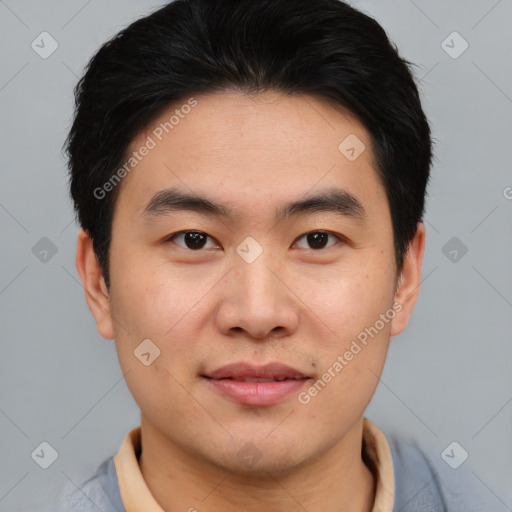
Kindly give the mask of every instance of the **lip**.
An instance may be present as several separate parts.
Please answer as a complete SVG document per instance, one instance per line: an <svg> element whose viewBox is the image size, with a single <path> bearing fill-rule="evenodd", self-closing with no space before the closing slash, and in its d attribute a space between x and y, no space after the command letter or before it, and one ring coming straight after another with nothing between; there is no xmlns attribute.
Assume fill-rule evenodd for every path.
<svg viewBox="0 0 512 512"><path fill-rule="evenodd" d="M218 392L243 405L261 406L275 404L294 392L298 392L311 378L300 371L282 363L270 363L263 366L257 366L246 363L232 363L201 376ZM271 381L248 381L242 379L271 379Z"/></svg>
<svg viewBox="0 0 512 512"><path fill-rule="evenodd" d="M232 363L205 374L204 376L213 379L225 379L229 378L234 379L256 378L267 379L299 379L309 377L293 367L277 362L271 363L261 366L253 365L249 363L241 362L237 363Z"/></svg>

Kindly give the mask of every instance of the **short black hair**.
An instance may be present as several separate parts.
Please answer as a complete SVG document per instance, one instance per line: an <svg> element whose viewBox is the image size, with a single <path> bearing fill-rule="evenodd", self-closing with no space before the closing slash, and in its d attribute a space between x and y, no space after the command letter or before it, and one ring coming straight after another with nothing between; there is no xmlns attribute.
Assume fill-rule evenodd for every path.
<svg viewBox="0 0 512 512"><path fill-rule="evenodd" d="M377 21L340 0L175 0L129 25L101 47L89 62L83 76L75 87L75 111L73 123L65 144L70 170L70 189L79 223L89 234L106 282L109 287L109 250L114 209L121 186L113 187L109 194L95 194L126 161L128 148L135 137L172 104L201 93L235 90L248 94L273 90L288 94L306 94L333 102L356 116L369 132L378 175L386 191L392 220L397 277L401 271L408 247L423 217L432 157L431 133L411 70L412 63L402 58Z"/></svg>

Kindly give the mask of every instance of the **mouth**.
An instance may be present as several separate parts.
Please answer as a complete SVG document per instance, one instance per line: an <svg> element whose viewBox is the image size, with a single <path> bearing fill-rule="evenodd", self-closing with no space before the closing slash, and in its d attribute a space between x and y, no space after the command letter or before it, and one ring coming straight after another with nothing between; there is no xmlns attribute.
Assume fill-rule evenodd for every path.
<svg viewBox="0 0 512 512"><path fill-rule="evenodd" d="M282 400L295 392L299 391L312 377L292 367L279 363L272 363L262 366L257 366L246 363L234 363L201 375L216 392L229 399L243 405L258 406L272 405Z"/></svg>
<svg viewBox="0 0 512 512"><path fill-rule="evenodd" d="M205 372L202 376L215 380L226 379L230 379L238 381L255 382L265 382L280 381L290 379L299 379L310 378L310 376L292 367L281 363L275 362L260 366L244 362L231 363L209 372Z"/></svg>
<svg viewBox="0 0 512 512"><path fill-rule="evenodd" d="M212 378L205 376L202 377L209 378L212 380L231 380L237 382L258 382L262 383L277 382L281 382L287 380L301 380L308 379L308 377L294 378L285 377L279 378L239 378L228 377L224 378Z"/></svg>

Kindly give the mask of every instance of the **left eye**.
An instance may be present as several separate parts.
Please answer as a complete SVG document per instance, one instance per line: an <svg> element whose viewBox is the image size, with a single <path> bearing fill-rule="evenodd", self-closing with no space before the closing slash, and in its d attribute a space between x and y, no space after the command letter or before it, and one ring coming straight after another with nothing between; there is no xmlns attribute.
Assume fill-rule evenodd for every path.
<svg viewBox="0 0 512 512"><path fill-rule="evenodd" d="M298 238L300 239L306 238L307 242L312 246L311 249L317 250L326 248L326 243L329 236L333 237L340 241L341 241L341 238L329 232L319 231L307 233ZM331 244L329 247L335 244Z"/></svg>
<svg viewBox="0 0 512 512"><path fill-rule="evenodd" d="M197 231L185 231L173 235L166 239L166 241L171 241L179 237L183 237L186 249L195 250L206 248L206 241L209 237L212 241L214 239L205 233ZM314 250L324 249L336 244L335 243L326 246L329 235L341 242L341 238L329 232L319 231L307 233L301 236L298 240L306 239L307 243L311 246L310 248ZM180 244L176 244L182 247Z"/></svg>

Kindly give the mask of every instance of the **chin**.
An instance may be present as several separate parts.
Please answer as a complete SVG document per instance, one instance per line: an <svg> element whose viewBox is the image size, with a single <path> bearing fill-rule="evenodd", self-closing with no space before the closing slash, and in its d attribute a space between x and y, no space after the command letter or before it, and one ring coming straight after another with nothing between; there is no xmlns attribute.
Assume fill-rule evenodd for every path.
<svg viewBox="0 0 512 512"><path fill-rule="evenodd" d="M233 473L232 477L249 477L264 480L274 477L283 477L310 463L316 456L307 452L307 447L291 438L285 444L282 438L271 440L267 439L251 440L247 435L241 440L233 440L225 447L219 446L221 453L203 452L201 456L220 469ZM300 445L300 451L296 448ZM320 456L320 452L315 455Z"/></svg>
<svg viewBox="0 0 512 512"><path fill-rule="evenodd" d="M253 482L255 478L262 481L267 481L271 479L284 477L292 473L301 467L307 461L302 461L296 460L296 457L289 459L284 458L274 452L270 455L266 456L262 454L260 459L257 462L251 463L240 460L238 453L234 453L232 458L227 460L223 457L222 461L218 461L218 466L224 470L232 473L231 478L250 478Z"/></svg>

